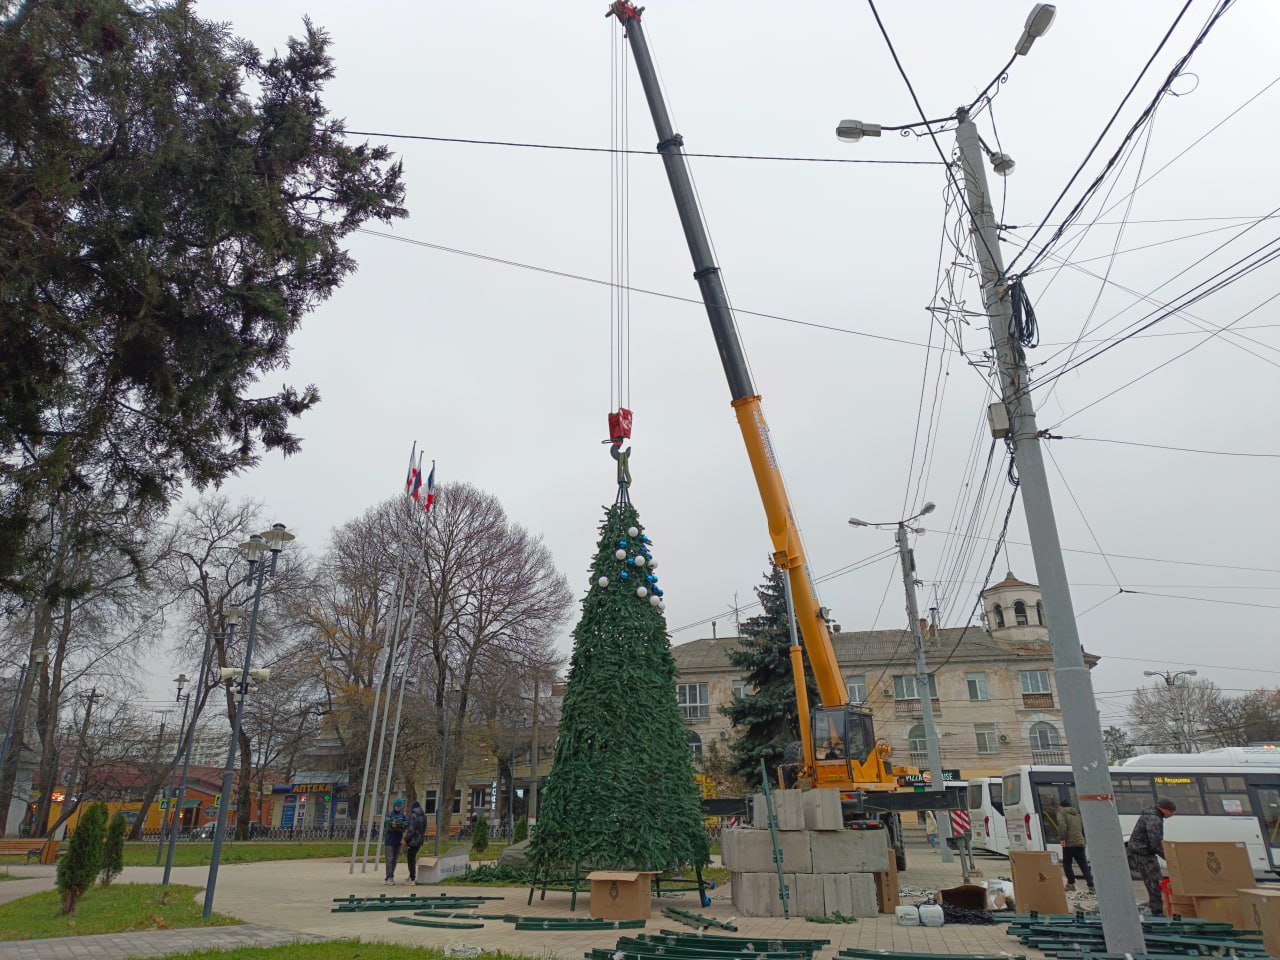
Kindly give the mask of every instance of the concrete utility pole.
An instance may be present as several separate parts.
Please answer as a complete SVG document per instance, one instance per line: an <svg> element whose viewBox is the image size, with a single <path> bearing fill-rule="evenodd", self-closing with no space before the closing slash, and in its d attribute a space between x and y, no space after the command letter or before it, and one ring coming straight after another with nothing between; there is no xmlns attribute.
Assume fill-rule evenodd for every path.
<svg viewBox="0 0 1280 960"><path fill-rule="evenodd" d="M1053 652L1056 680L1081 814L1092 858L1107 950L1112 953L1145 953L1145 941L1124 851L1124 837L1119 820L1089 672L1085 665L1056 525L1022 346L1012 338L1012 306L983 159L984 148L966 108L957 111L960 164L981 273L981 287L996 358L996 371L1020 483L1020 489Z"/></svg>
<svg viewBox="0 0 1280 960"><path fill-rule="evenodd" d="M918 610L914 558L907 541L908 529L906 521L898 521L896 539L900 557L906 600L906 609L915 646L916 686L920 699L930 775L929 792L936 792L945 790L940 754L940 747L932 708L932 692ZM943 810L935 812L941 856L944 863L953 862L954 858L947 840L950 835L948 811Z"/></svg>

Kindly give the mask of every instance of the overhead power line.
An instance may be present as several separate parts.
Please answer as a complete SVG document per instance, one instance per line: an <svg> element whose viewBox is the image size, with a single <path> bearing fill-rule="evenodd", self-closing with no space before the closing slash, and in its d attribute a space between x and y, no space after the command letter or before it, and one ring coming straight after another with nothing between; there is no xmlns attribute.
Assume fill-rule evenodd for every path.
<svg viewBox="0 0 1280 960"><path fill-rule="evenodd" d="M568 152L662 156L657 150L632 149L462 138L425 135L351 130L343 132L348 136L360 136L391 139L402 139L433 142L547 150ZM940 162L928 160L906 160L863 158L836 158L783 155L768 155L682 152L685 157L810 163L939 166Z"/></svg>
<svg viewBox="0 0 1280 960"><path fill-rule="evenodd" d="M1115 444L1177 452L1217 456L1280 459L1280 453L1212 450L1113 439L1077 436L1053 437L1049 439L1062 439Z"/></svg>

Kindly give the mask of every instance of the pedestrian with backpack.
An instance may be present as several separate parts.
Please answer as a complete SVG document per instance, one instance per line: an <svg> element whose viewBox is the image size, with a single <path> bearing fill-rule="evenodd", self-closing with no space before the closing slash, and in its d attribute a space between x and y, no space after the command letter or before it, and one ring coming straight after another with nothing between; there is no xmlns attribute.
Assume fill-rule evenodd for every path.
<svg viewBox="0 0 1280 960"><path fill-rule="evenodd" d="M1143 812L1131 832L1125 848L1131 873L1143 881L1148 893L1149 903L1149 915L1155 917L1163 916L1163 894L1160 888L1162 874L1157 857L1164 857L1163 837L1164 833L1164 820L1175 815L1177 805L1171 800L1160 798L1154 807Z"/></svg>
<svg viewBox="0 0 1280 960"><path fill-rule="evenodd" d="M1081 815L1069 800L1062 800L1056 824L1060 836L1068 891L1076 891L1075 876L1072 863L1078 866L1090 893L1095 893L1092 871L1086 859L1086 843Z"/></svg>
<svg viewBox="0 0 1280 960"><path fill-rule="evenodd" d="M395 885L394 874L407 824L407 819L404 813L404 799L397 798L393 804L391 812L387 814L384 820L384 840L386 859L386 872L384 884L389 885Z"/></svg>
<svg viewBox="0 0 1280 960"><path fill-rule="evenodd" d="M404 836L404 842L406 850L406 859L409 876L408 885L417 885L417 860L420 849L425 842L427 825L425 813L419 801L415 800L412 804L407 820L407 825Z"/></svg>

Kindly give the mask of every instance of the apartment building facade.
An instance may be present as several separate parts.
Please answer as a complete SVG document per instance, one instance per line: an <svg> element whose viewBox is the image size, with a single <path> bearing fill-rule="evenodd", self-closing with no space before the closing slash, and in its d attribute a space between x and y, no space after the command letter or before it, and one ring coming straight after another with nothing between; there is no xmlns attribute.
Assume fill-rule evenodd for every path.
<svg viewBox="0 0 1280 960"><path fill-rule="evenodd" d="M929 689L944 769L958 770L961 779L996 775L1018 763L1063 763L1069 761L1040 590L1010 574L983 592L984 625L926 631L926 655L930 670ZM924 691L916 679L914 643L909 630L836 632L832 641L852 702L862 702L873 711L877 735L893 747L895 761L923 768L927 764L922 708ZM677 692L694 755L705 753L713 742L725 748L736 735L720 708L749 691L741 672L730 663L728 653L740 643L737 637L699 639L673 648L678 673ZM1091 667L1098 659L1086 653L1086 661Z"/></svg>

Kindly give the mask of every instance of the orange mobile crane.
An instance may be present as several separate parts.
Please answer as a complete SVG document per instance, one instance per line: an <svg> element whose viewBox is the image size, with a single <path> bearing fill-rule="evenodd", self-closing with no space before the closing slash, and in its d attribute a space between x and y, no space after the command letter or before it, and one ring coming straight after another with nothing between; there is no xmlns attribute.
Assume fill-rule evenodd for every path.
<svg viewBox="0 0 1280 960"><path fill-rule="evenodd" d="M807 786L840 789L852 815L868 814L894 823L896 811L915 809L946 809L956 800L944 793L898 792L898 776L908 770L890 765L891 747L875 735L872 714L866 707L850 704L847 689L837 663L831 639L828 610L820 605L757 392L751 379L726 292L695 197L681 136L673 130L641 21L643 10L624 0L611 3L607 15L616 17L624 28L658 135L657 152L661 155L693 261L694 271L729 385L734 408L764 506L773 547L773 561L787 575L794 616L822 701L811 708L808 700L801 646L793 645L790 651L801 730L801 753L788 780ZM822 757L814 756L817 744L823 745Z"/></svg>

